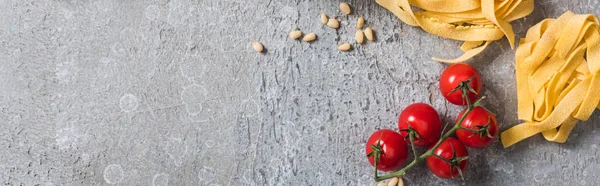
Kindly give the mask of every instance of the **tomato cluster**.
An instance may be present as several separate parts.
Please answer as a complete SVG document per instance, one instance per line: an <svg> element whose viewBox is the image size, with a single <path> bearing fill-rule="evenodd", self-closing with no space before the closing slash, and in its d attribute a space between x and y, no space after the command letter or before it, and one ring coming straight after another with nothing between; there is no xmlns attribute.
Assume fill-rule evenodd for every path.
<svg viewBox="0 0 600 186"><path fill-rule="evenodd" d="M405 163L409 153L408 145L428 147L428 152L421 156L415 157L415 161L423 159L433 174L441 178L454 178L462 175L468 164L468 151L466 147L475 148L484 148L491 144L498 133L497 121L494 115L484 108L475 103L480 96L482 88L482 81L480 75L471 65L460 63L447 67L440 76L440 91L448 102L458 105L465 105L469 106L457 116L455 130L456 137L442 135L442 126L439 114L432 106L424 103L415 103L408 106L400 113L398 124L399 132L389 129L379 130L372 134L366 143L366 152L370 162L377 170L387 172L399 170Z"/></svg>

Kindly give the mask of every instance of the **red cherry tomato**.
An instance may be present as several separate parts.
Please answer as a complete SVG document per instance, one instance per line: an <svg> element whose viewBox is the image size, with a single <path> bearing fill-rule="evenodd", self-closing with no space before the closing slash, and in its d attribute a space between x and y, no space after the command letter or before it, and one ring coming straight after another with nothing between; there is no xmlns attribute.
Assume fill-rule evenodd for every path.
<svg viewBox="0 0 600 186"><path fill-rule="evenodd" d="M456 168L460 166L460 170L464 173L466 170L469 160L465 159L459 162L460 158L468 157L468 152L465 146L457 139L452 137L447 137L432 153L443 158L441 159L432 155L426 158L426 162L431 172L437 176L441 178L449 179L454 178L460 176L459 170ZM454 167L453 165L443 160L451 161L455 163Z"/></svg>
<svg viewBox="0 0 600 186"><path fill-rule="evenodd" d="M475 101L481 92L482 85L482 81L479 72L471 66L467 64L462 63L458 63L450 66L445 69L442 73L440 77L440 89L443 96L451 103L457 105L466 105L467 103L463 100L462 96L462 92L463 91L459 90L452 92L461 82L467 80L472 77L474 77L468 85L477 93L469 92L468 97L472 104Z"/></svg>
<svg viewBox="0 0 600 186"><path fill-rule="evenodd" d="M441 129L441 121L439 116L437 112L434 108L427 104L423 103L414 103L405 108L401 113L399 117L398 125L400 130L401 135L404 136L407 142L410 143L409 133L407 131L409 128L409 124L412 129L418 134L418 137L415 136L414 140L414 144L418 146L428 146L435 143L439 140Z"/></svg>
<svg viewBox="0 0 600 186"><path fill-rule="evenodd" d="M403 137L397 132L389 129L383 129L377 131L371 135L367 142L366 147L366 154L369 155L373 150L372 145L377 146L379 142L381 152L380 157L377 168L378 170L386 172L393 171L400 169L405 162L407 158L408 153L408 149ZM374 166L374 160L375 156L369 156L368 159L370 163Z"/></svg>
<svg viewBox="0 0 600 186"><path fill-rule="evenodd" d="M497 121L494 115L482 107L475 107L465 118L461 124L460 123L461 127L473 130L481 130L482 133L476 134L472 131L460 129L456 130L456 134L460 141L465 145L472 148L482 148L486 147L493 142L494 137L496 137L498 133L498 128ZM466 111L466 110L460 113L457 119L457 123L459 121ZM483 131L487 128L487 132Z"/></svg>

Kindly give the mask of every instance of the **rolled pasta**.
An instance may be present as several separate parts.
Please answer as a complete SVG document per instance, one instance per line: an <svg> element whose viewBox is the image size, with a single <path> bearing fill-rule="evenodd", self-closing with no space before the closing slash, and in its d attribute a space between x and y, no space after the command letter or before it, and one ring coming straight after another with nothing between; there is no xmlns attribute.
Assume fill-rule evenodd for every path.
<svg viewBox="0 0 600 186"><path fill-rule="evenodd" d="M490 0L389 0L376 0L378 4L392 12L395 15L403 22L412 26L418 26L430 33L441 37L464 41L461 50L466 53L455 59L447 59L431 58L437 61L449 63L463 62L482 52L492 41L498 40L506 36L511 46L514 47L514 34L510 22L528 15L533 11L534 5L533 0L504 0L502 1ZM413 12L412 6L419 8L424 11Z"/></svg>

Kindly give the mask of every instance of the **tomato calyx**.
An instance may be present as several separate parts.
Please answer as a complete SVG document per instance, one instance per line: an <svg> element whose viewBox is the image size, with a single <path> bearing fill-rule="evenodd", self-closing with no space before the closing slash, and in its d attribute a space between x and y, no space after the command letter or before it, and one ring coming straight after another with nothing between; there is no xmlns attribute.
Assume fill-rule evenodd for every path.
<svg viewBox="0 0 600 186"><path fill-rule="evenodd" d="M414 139L421 139L421 138L414 128L412 126L411 128L410 122L407 122L408 127L407 129L399 130L402 132L407 132L409 135L404 138L408 138L412 144L414 141Z"/></svg>
<svg viewBox="0 0 600 186"><path fill-rule="evenodd" d="M470 159L468 158L470 157L466 156L457 157L456 152L453 145L451 144L450 144L453 154L451 158L449 159L447 159L436 154L431 154L431 156L433 156L449 164L450 164L450 173L452 173L455 168L458 172L462 180L464 180L464 177L462 169L460 167L460 162Z"/></svg>
<svg viewBox="0 0 600 186"><path fill-rule="evenodd" d="M460 82L458 86L451 90L448 94L449 95L455 92L460 90L462 94L461 95L463 99L463 101L466 101L467 105L471 105L469 97L469 92L476 94L478 93L468 84L470 84L472 80L473 81L476 76L472 76L468 79Z"/></svg>
<svg viewBox="0 0 600 186"><path fill-rule="evenodd" d="M480 138L484 138L486 136L493 139L494 138L489 131L489 128L491 124L491 116L488 116L488 120L485 126L476 126L472 128L467 128L461 127L460 129L462 130L466 130L469 131L474 133L467 138L470 138L476 135L479 135ZM477 129L472 129L475 128Z"/></svg>

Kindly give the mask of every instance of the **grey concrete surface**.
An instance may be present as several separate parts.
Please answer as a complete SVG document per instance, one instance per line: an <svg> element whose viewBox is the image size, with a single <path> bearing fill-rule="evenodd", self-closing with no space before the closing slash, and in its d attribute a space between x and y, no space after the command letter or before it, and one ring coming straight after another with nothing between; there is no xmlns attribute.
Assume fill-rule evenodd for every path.
<svg viewBox="0 0 600 186"><path fill-rule="evenodd" d="M370 134L378 128L396 128L396 119L401 109L414 101L433 104L447 122L451 122L462 108L445 103L438 90L437 78L445 65L429 60L433 56L447 58L458 56L460 43L430 35L417 28L407 26L372 1L349 0L355 11L354 15L344 16L337 9L339 1L324 0L0 0L0 182L4 185L336 185L373 185L372 170L364 155L364 144ZM405 178L406 185L599 185L600 142L600 115L596 112L589 120L578 125L566 144L549 143L538 135L505 150L497 141L490 148L471 151L471 162L464 181L438 179L429 172L424 164L415 167ZM485 82L486 106L496 113L503 129L516 124L516 92L514 80L514 52L505 39L494 43L481 55L471 61L482 74ZM534 14L513 23L516 34L523 37L527 28L547 17L557 17L568 9L578 13L600 13L598 0L563 1L557 0L537 0ZM358 47L344 54L336 50L337 43L354 40L354 21L362 15L377 33L377 40ZM294 28L317 33L318 39L311 44L287 39L287 33ZM337 31L322 26L318 21L321 12L340 17L342 28ZM254 40L262 41L267 51L263 54L254 53L249 43Z"/></svg>

